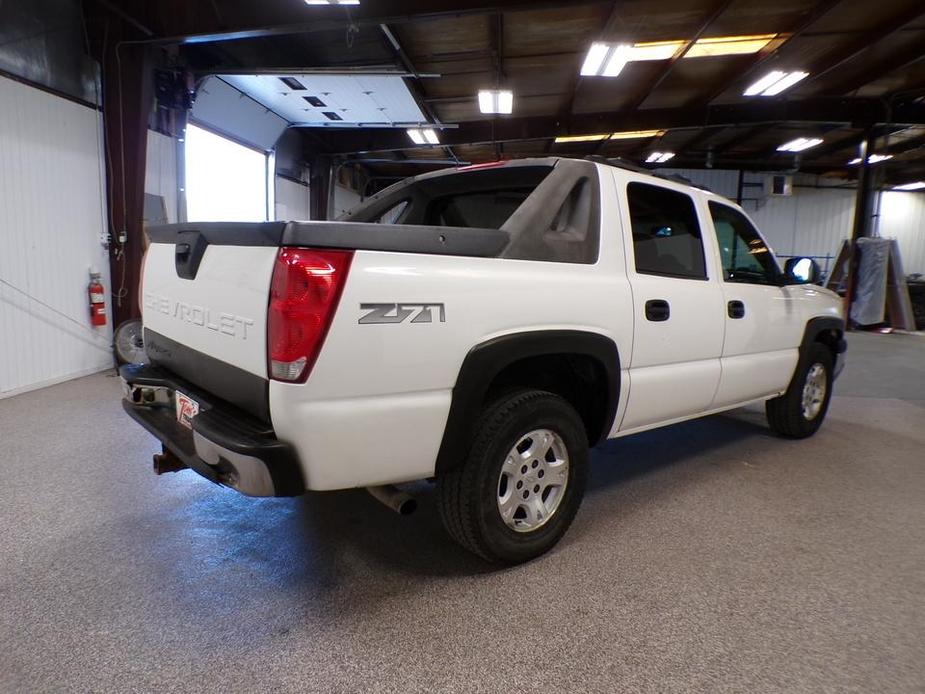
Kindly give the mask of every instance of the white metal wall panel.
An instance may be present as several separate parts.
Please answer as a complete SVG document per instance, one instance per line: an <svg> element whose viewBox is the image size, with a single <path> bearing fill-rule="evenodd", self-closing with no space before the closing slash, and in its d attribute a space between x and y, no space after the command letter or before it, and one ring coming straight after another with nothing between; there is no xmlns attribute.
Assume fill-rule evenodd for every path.
<svg viewBox="0 0 925 694"><path fill-rule="evenodd" d="M301 184L285 178L277 176L275 193L276 219L282 221L309 220L310 216L309 189L307 185Z"/></svg>
<svg viewBox="0 0 925 694"><path fill-rule="evenodd" d="M178 220L178 181L177 142L174 138L149 130L147 134L147 144L145 189L146 193L162 196L165 201L168 222L175 224Z"/></svg>
<svg viewBox="0 0 925 694"><path fill-rule="evenodd" d="M850 190L803 188L796 188L793 195L788 197L769 197L760 203L749 202L743 206L766 237L776 253L786 255L836 255L843 240L850 236L852 227L854 210L854 191Z"/></svg>
<svg viewBox="0 0 925 694"><path fill-rule="evenodd" d="M882 237L897 239L902 257L903 269L907 274L918 273L925 273L925 193L919 192L887 191L882 194L880 210L880 223L879 232Z"/></svg>
<svg viewBox="0 0 925 694"><path fill-rule="evenodd" d="M89 266L97 266L102 273L105 286L111 288L107 255L99 240L105 226L104 191L99 143L100 126L97 111L6 78L0 78L0 281L0 397L100 370L111 365L111 326L95 329L90 327L87 290Z"/></svg>
<svg viewBox="0 0 925 694"><path fill-rule="evenodd" d="M336 218L350 210L361 202L362 198L358 193L339 184L335 184L334 188L333 205L333 210L331 210L331 217Z"/></svg>

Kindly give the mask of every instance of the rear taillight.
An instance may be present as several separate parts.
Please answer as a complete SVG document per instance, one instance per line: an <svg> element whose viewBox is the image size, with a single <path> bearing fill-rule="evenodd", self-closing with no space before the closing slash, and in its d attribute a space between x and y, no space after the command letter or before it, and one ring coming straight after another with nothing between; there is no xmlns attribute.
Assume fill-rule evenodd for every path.
<svg viewBox="0 0 925 694"><path fill-rule="evenodd" d="M304 382L308 376L320 350L341 294L353 254L353 251L322 250L286 247L279 250L272 277L267 326L268 371L271 379L288 382Z"/></svg>

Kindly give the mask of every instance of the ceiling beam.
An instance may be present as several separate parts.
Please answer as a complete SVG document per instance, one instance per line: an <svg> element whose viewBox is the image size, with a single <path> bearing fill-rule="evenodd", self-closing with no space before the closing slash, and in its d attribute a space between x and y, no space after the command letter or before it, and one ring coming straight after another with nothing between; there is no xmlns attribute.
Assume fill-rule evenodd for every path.
<svg viewBox="0 0 925 694"><path fill-rule="evenodd" d="M925 15L925 5L918 3L913 3L910 8L882 23L869 32L865 33L855 41L846 44L830 54L811 67L809 76L803 83L802 87L815 81L860 56L873 46L901 29L908 24Z"/></svg>
<svg viewBox="0 0 925 694"><path fill-rule="evenodd" d="M689 129L724 125L728 126L770 124L786 122L840 124L862 123L869 124L889 122L911 125L925 124L925 104L912 103L897 105L890 109L880 99L811 99L798 101L755 101L696 108L686 107L573 115L568 120L555 116L503 118L495 122L484 120L459 123L459 128L441 130L441 143L455 145L551 138L560 135L574 135L645 129ZM384 129L341 129L326 129L325 139L330 153L352 153L366 151L413 149L404 132Z"/></svg>
<svg viewBox="0 0 925 694"><path fill-rule="evenodd" d="M643 88L631 101L627 107L630 110L638 109L652 94L670 74L678 61L683 58L709 28L728 8L736 0L720 0L703 19L694 35L688 39L682 49L676 53L665 65L654 79Z"/></svg>
<svg viewBox="0 0 925 694"><path fill-rule="evenodd" d="M388 24L392 25L476 15L573 7L577 5L604 5L608 0L508 0L500 5L497 0L474 0L462 9L456 0L430 0L426 5L428 11L420 11L421 3L410 0L392 0L388 2L369 3L353 8L349 17L344 11L349 8L337 6L313 6L307 10L314 16L311 21L283 23L255 27L231 29L201 27L193 32L159 36L139 42L170 45L208 43L287 35L316 33L342 29L349 24L360 28Z"/></svg>
<svg viewBox="0 0 925 694"><path fill-rule="evenodd" d="M874 63L867 69L838 83L828 90L832 93L845 94L853 92L881 78L900 71L906 71L917 63L925 59L925 51L920 43L916 43L905 50L891 55L887 60Z"/></svg>

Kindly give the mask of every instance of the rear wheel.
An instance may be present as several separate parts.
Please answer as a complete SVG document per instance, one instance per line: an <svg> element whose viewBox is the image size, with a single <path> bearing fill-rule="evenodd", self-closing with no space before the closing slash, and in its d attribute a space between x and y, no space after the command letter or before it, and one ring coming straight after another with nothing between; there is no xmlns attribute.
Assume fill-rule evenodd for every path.
<svg viewBox="0 0 925 694"><path fill-rule="evenodd" d="M464 463L439 477L437 488L441 517L449 534L463 546L490 561L518 564L543 554L555 545L571 524L583 496L587 473L588 443L583 423L575 409L559 396L539 390L520 390L509 393L485 408L475 428L475 438Z"/></svg>
<svg viewBox="0 0 925 694"><path fill-rule="evenodd" d="M826 415L832 393L833 365L833 357L828 347L820 343L815 343L810 349L806 359L802 359L788 389L783 395L768 401L766 405L766 412L770 428L777 434L790 438L805 438L815 433L821 425Z"/></svg>

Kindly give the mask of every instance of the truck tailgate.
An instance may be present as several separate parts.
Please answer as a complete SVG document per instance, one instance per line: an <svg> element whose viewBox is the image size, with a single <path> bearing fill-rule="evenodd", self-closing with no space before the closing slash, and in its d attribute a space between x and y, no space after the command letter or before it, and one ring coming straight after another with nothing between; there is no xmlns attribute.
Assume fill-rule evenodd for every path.
<svg viewBox="0 0 925 694"><path fill-rule="evenodd" d="M206 244L198 251L200 258L192 269L183 257L187 242L184 237L175 243L156 242L156 236L147 253L143 281L143 309L147 348L150 357L195 384L218 395L227 390L223 383L233 371L251 375L251 383L264 382L267 377L266 342L266 325L269 289L274 263L278 250L275 245L238 245ZM214 368L225 364L232 369Z"/></svg>

